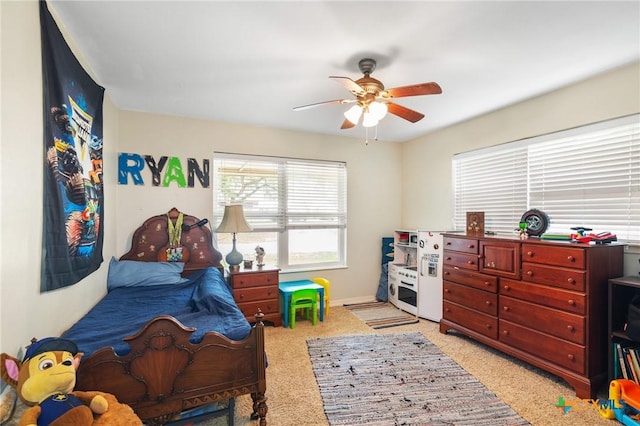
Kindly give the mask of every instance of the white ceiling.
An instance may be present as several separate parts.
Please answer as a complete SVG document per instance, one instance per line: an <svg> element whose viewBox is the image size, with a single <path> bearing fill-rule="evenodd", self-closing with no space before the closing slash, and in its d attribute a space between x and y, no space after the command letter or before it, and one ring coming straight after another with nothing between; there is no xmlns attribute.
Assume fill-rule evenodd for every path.
<svg viewBox="0 0 640 426"><path fill-rule="evenodd" d="M114 103L122 109L216 120L326 134L363 138L366 133L362 127L340 131L346 105L329 105L293 112L296 106L353 96L328 76L362 77L357 64L362 57L373 57L379 63L372 75L388 88L433 81L441 85L443 94L396 99L397 103L427 115L415 125L390 114L378 126L378 139L389 141L406 141L438 129L640 60L640 1L583 1L409 1L254 1L48 1L54 15L59 18Z"/></svg>

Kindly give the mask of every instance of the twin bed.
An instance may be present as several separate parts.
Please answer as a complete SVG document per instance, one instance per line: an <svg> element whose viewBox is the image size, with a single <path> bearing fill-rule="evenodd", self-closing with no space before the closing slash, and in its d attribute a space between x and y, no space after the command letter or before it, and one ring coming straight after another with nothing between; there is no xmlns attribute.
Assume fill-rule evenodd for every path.
<svg viewBox="0 0 640 426"><path fill-rule="evenodd" d="M166 214L150 217L134 233L130 250L118 260L111 259L107 281L108 294L77 323L61 336L73 340L85 355L77 372L76 390L98 390L114 394L120 402L130 405L146 425L162 425L183 411L249 393L253 401L253 418L259 419L259 426L266 426L266 358L264 348L264 329L261 312L256 312L256 324L251 327L236 304L222 274L221 255L212 245L211 232L198 218L180 213L176 208ZM184 261L172 262L157 262L167 250L175 250L175 244L168 248L168 233L176 224L183 230L178 244Z"/></svg>

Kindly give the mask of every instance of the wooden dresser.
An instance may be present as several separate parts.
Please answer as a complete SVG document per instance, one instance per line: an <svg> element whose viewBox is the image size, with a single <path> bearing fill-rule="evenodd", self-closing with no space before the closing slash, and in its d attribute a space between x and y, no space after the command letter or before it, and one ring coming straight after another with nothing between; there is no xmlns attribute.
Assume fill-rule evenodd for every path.
<svg viewBox="0 0 640 426"><path fill-rule="evenodd" d="M598 389L607 379L608 340L607 333L607 299L608 279L621 276L623 272L623 245L597 245L541 240L534 238L523 240L507 237L478 237L459 234L444 234L443 303L443 318L440 323L440 333L455 330L508 354L563 378L574 388L579 398L595 398Z"/></svg>
<svg viewBox="0 0 640 426"><path fill-rule="evenodd" d="M278 289L279 279L279 268L270 266L257 267L255 266L251 269L243 269L241 266L240 271L230 272L228 276L228 281L233 293L234 299L245 316L248 321L252 323L256 322L255 315L259 308L264 315L263 322L269 322L276 326L280 326L282 322L281 316L279 310L279 293Z"/></svg>

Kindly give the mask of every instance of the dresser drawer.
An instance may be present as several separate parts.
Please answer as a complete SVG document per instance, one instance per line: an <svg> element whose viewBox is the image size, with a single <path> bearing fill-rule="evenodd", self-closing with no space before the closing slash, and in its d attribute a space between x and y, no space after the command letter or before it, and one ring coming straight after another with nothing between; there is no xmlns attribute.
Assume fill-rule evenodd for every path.
<svg viewBox="0 0 640 426"><path fill-rule="evenodd" d="M563 310L572 313L582 315L586 315L586 297L584 294L526 282L507 279L501 279L499 293L502 295L513 297L546 306Z"/></svg>
<svg viewBox="0 0 640 426"><path fill-rule="evenodd" d="M478 256L473 254L469 254L450 251L444 250L444 259L446 264L465 269L477 271L478 269Z"/></svg>
<svg viewBox="0 0 640 426"><path fill-rule="evenodd" d="M477 310L489 315L497 316L497 306L498 308L497 294L484 291L446 281L443 281L443 299L452 302L462 305L469 308Z"/></svg>
<svg viewBox="0 0 640 426"><path fill-rule="evenodd" d="M499 325L500 329L499 340L504 343L546 360L580 374L585 374L585 367L586 351L584 346L578 345L516 324L505 320L501 319Z"/></svg>
<svg viewBox="0 0 640 426"><path fill-rule="evenodd" d="M469 253L474 254L478 254L478 240L473 239L459 238L449 237L445 236L443 239L443 249Z"/></svg>
<svg viewBox="0 0 640 426"><path fill-rule="evenodd" d="M278 288L275 286L269 286L265 287L260 287L244 288L235 290L233 294L235 299L237 303L248 302L262 300L267 300L271 299L278 298Z"/></svg>
<svg viewBox="0 0 640 426"><path fill-rule="evenodd" d="M548 266L527 262L523 262L522 267L522 280L532 282L548 285L575 291L585 291L585 286L586 272L581 270L572 269Z"/></svg>
<svg viewBox="0 0 640 426"><path fill-rule="evenodd" d="M273 272L257 273L248 273L238 274L233 276L233 287L234 291L237 289L250 287L261 286L266 286L271 285L275 286L277 290L279 279L279 275L277 271Z"/></svg>
<svg viewBox="0 0 640 426"><path fill-rule="evenodd" d="M583 316L577 315L512 298L501 295L499 303L500 318L570 341L581 345L585 345L585 320Z"/></svg>
<svg viewBox="0 0 640 426"><path fill-rule="evenodd" d="M497 293L497 277L484 274L464 269L460 269L446 265L443 268L443 274L444 280L466 285L490 292Z"/></svg>
<svg viewBox="0 0 640 426"><path fill-rule="evenodd" d="M258 308L265 314L279 313L279 302L277 296L275 299L259 301L242 303L237 303L240 309L245 317L253 319L255 314L258 312Z"/></svg>
<svg viewBox="0 0 640 426"><path fill-rule="evenodd" d="M585 259L586 255L584 249L573 247L554 247L550 245L523 244L522 249L522 260L528 262L542 263L546 264L572 268L585 269Z"/></svg>
<svg viewBox="0 0 640 426"><path fill-rule="evenodd" d="M469 309L454 303L449 302L445 300L443 303L443 318L486 336L493 339L498 339L498 322L497 318Z"/></svg>

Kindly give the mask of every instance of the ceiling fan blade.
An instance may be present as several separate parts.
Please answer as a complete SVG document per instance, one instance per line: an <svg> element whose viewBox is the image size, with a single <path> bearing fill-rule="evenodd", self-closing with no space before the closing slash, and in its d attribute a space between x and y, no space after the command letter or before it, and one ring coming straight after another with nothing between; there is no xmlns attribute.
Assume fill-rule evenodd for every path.
<svg viewBox="0 0 640 426"><path fill-rule="evenodd" d="M433 82L424 83L400 87L388 89L386 91L388 95L394 98L414 96L425 95L438 94L442 93L442 89L437 83Z"/></svg>
<svg viewBox="0 0 640 426"><path fill-rule="evenodd" d="M355 99L337 99L339 100L334 100L321 102L295 107L293 109L294 111L298 111L324 105L337 104L343 104L352 103L358 101Z"/></svg>
<svg viewBox="0 0 640 426"><path fill-rule="evenodd" d="M420 113L416 111L394 103L388 102L387 104L388 108L388 112L398 116L413 123L414 123L424 118L424 114Z"/></svg>
<svg viewBox="0 0 640 426"><path fill-rule="evenodd" d="M340 128L343 129L347 129L352 128L355 126L352 122L347 119L345 119Z"/></svg>
<svg viewBox="0 0 640 426"><path fill-rule="evenodd" d="M328 77L336 81L344 86L348 90L356 96L360 96L365 94L365 90L359 85L355 81L348 77L330 76Z"/></svg>

